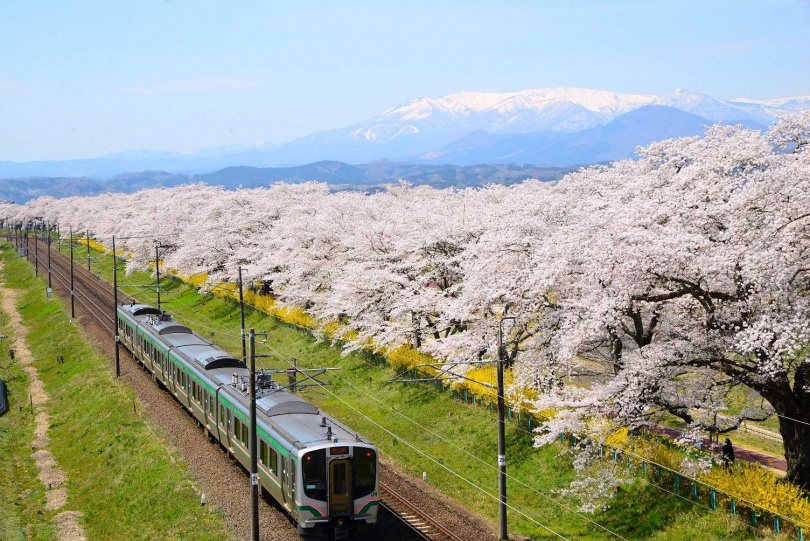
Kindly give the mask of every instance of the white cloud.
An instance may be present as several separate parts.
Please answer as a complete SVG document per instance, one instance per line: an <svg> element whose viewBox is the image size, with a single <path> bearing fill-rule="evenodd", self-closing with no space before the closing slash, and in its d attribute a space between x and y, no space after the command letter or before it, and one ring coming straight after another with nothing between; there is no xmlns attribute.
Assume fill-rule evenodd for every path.
<svg viewBox="0 0 810 541"><path fill-rule="evenodd" d="M158 95L187 94L203 92L227 90L257 90L264 85L260 82L255 80L245 79L217 79L203 78L201 79L195 79L177 80L160 82L146 86L127 87L123 90L129 94L149 96Z"/></svg>

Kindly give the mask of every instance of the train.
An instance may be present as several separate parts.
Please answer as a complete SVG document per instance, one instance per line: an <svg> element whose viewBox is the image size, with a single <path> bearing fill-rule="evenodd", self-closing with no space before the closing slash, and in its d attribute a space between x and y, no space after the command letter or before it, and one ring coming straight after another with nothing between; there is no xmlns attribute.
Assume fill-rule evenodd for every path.
<svg viewBox="0 0 810 541"><path fill-rule="evenodd" d="M306 539L348 539L367 538L373 535L380 504L378 450L371 442L302 398L287 385L274 381L271 375L259 372L257 376L256 413L258 479L261 493L279 503L297 525L298 533ZM164 311L147 304L131 302L117 306L118 340L164 389L175 397L196 420L237 460L249 471L249 373L244 359L238 359L177 321Z"/></svg>

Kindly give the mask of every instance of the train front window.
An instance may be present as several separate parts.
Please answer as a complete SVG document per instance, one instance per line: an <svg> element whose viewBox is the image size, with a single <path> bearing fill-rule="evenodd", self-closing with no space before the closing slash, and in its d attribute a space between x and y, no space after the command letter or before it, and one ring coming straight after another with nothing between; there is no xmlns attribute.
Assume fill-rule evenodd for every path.
<svg viewBox="0 0 810 541"><path fill-rule="evenodd" d="M341 462L339 463L335 463L333 470L334 479L333 483L334 485L333 489L335 495L341 495L346 494L347 489L346 482L346 463Z"/></svg>
<svg viewBox="0 0 810 541"><path fill-rule="evenodd" d="M353 471L354 475L353 488L353 497L356 499L366 496L375 490L376 476L376 452L371 449L356 447L354 448L353 459L354 464Z"/></svg>
<svg viewBox="0 0 810 541"><path fill-rule="evenodd" d="M326 501L327 497L326 470L326 449L311 451L303 456L301 462L303 487L305 495L309 498L322 501Z"/></svg>

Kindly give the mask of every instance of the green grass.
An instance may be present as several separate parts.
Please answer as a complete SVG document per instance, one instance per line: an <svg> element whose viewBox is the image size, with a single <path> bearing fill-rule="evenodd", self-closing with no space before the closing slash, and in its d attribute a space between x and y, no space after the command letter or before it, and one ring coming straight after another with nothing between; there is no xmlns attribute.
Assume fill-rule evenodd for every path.
<svg viewBox="0 0 810 541"><path fill-rule="evenodd" d="M9 286L23 291L19 308L24 322L29 331L28 342L41 378L50 397L49 405L51 450L67 476L68 502L66 509L83 511L82 523L89 539L186 539L215 540L232 538L221 516L199 506L199 495L191 475L178 454L168 450L167 443L145 417L131 387L115 380L110 371L109 362L91 347L77 328L70 325L64 303L46 300L43 278L35 279L32 266L9 250L3 250L4 278ZM23 505L22 512L5 519L11 526L31 519ZM30 421L17 420L20 432L30 431ZM56 364L58 354L64 355L65 364ZM18 392L22 382L12 382ZM138 413L134 412L133 404L138 404ZM5 436L0 445L7 446ZM35 491L29 498L37 499Z"/></svg>
<svg viewBox="0 0 810 541"><path fill-rule="evenodd" d="M0 312L0 334L8 337L0 343L0 377L7 385L10 410L0 420L0 539L11 541L27 539L37 540L54 539L54 530L50 520L52 515L45 511L45 487L38 481L36 466L30 457L34 426L34 416L29 409L28 394L28 377L19 364L11 360L9 356L13 338L6 314Z"/></svg>
<svg viewBox="0 0 810 541"><path fill-rule="evenodd" d="M245 327L268 332L268 345L258 343L259 353L270 354L277 358L262 359L261 364L268 368L287 368L290 358L300 359L299 366L326 366L343 368L322 378L331 386L301 391L304 397L374 441L381 450L381 457L417 477L427 472L428 482L493 525L497 523L497 505L495 501L441 466L447 467L492 494L497 494L496 443L495 417L484 408L461 404L424 386L406 386L389 382L395 377L391 370L369 365L356 354L342 356L340 351L303 333L280 324L264 314L248 307ZM623 489L608 510L585 518L574 512L576 502L555 496L552 491L567 486L573 475L569 459L559 456L559 448L532 448L531 435L510 424L507 431L508 471L516 480L508 480L510 502L528 516L569 538L616 539L587 520L596 522L628 539L736 539L750 537L751 533L744 525L720 512L709 512L685 500L671 496L641 481ZM239 307L230 300L204 295L176 280L168 279L162 283L163 306L178 319L206 336L213 332L216 343L240 356ZM143 301L154 304L155 293L142 285L155 282L148 272L136 272L118 281L120 286ZM510 531L535 539L554 538L533 521L509 510ZM111 282L111 257L93 261L93 270ZM434 458L434 462L411 448L408 443ZM431 435L413 421L430 430Z"/></svg>

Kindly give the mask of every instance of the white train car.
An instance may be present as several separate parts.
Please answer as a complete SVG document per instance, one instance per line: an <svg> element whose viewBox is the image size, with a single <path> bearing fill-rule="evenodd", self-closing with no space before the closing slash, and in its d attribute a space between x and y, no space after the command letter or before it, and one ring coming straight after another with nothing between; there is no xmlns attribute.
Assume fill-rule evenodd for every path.
<svg viewBox="0 0 810 541"><path fill-rule="evenodd" d="M278 502L297 523L299 533L306 537L323 537L338 539L365 537L376 523L379 504L378 463L377 448L355 432L265 376L257 378L257 435L259 481L262 491ZM249 470L249 410L248 371L244 363L153 307L145 304L126 304L118 307L118 330L121 342L167 391L171 393L233 457Z"/></svg>

